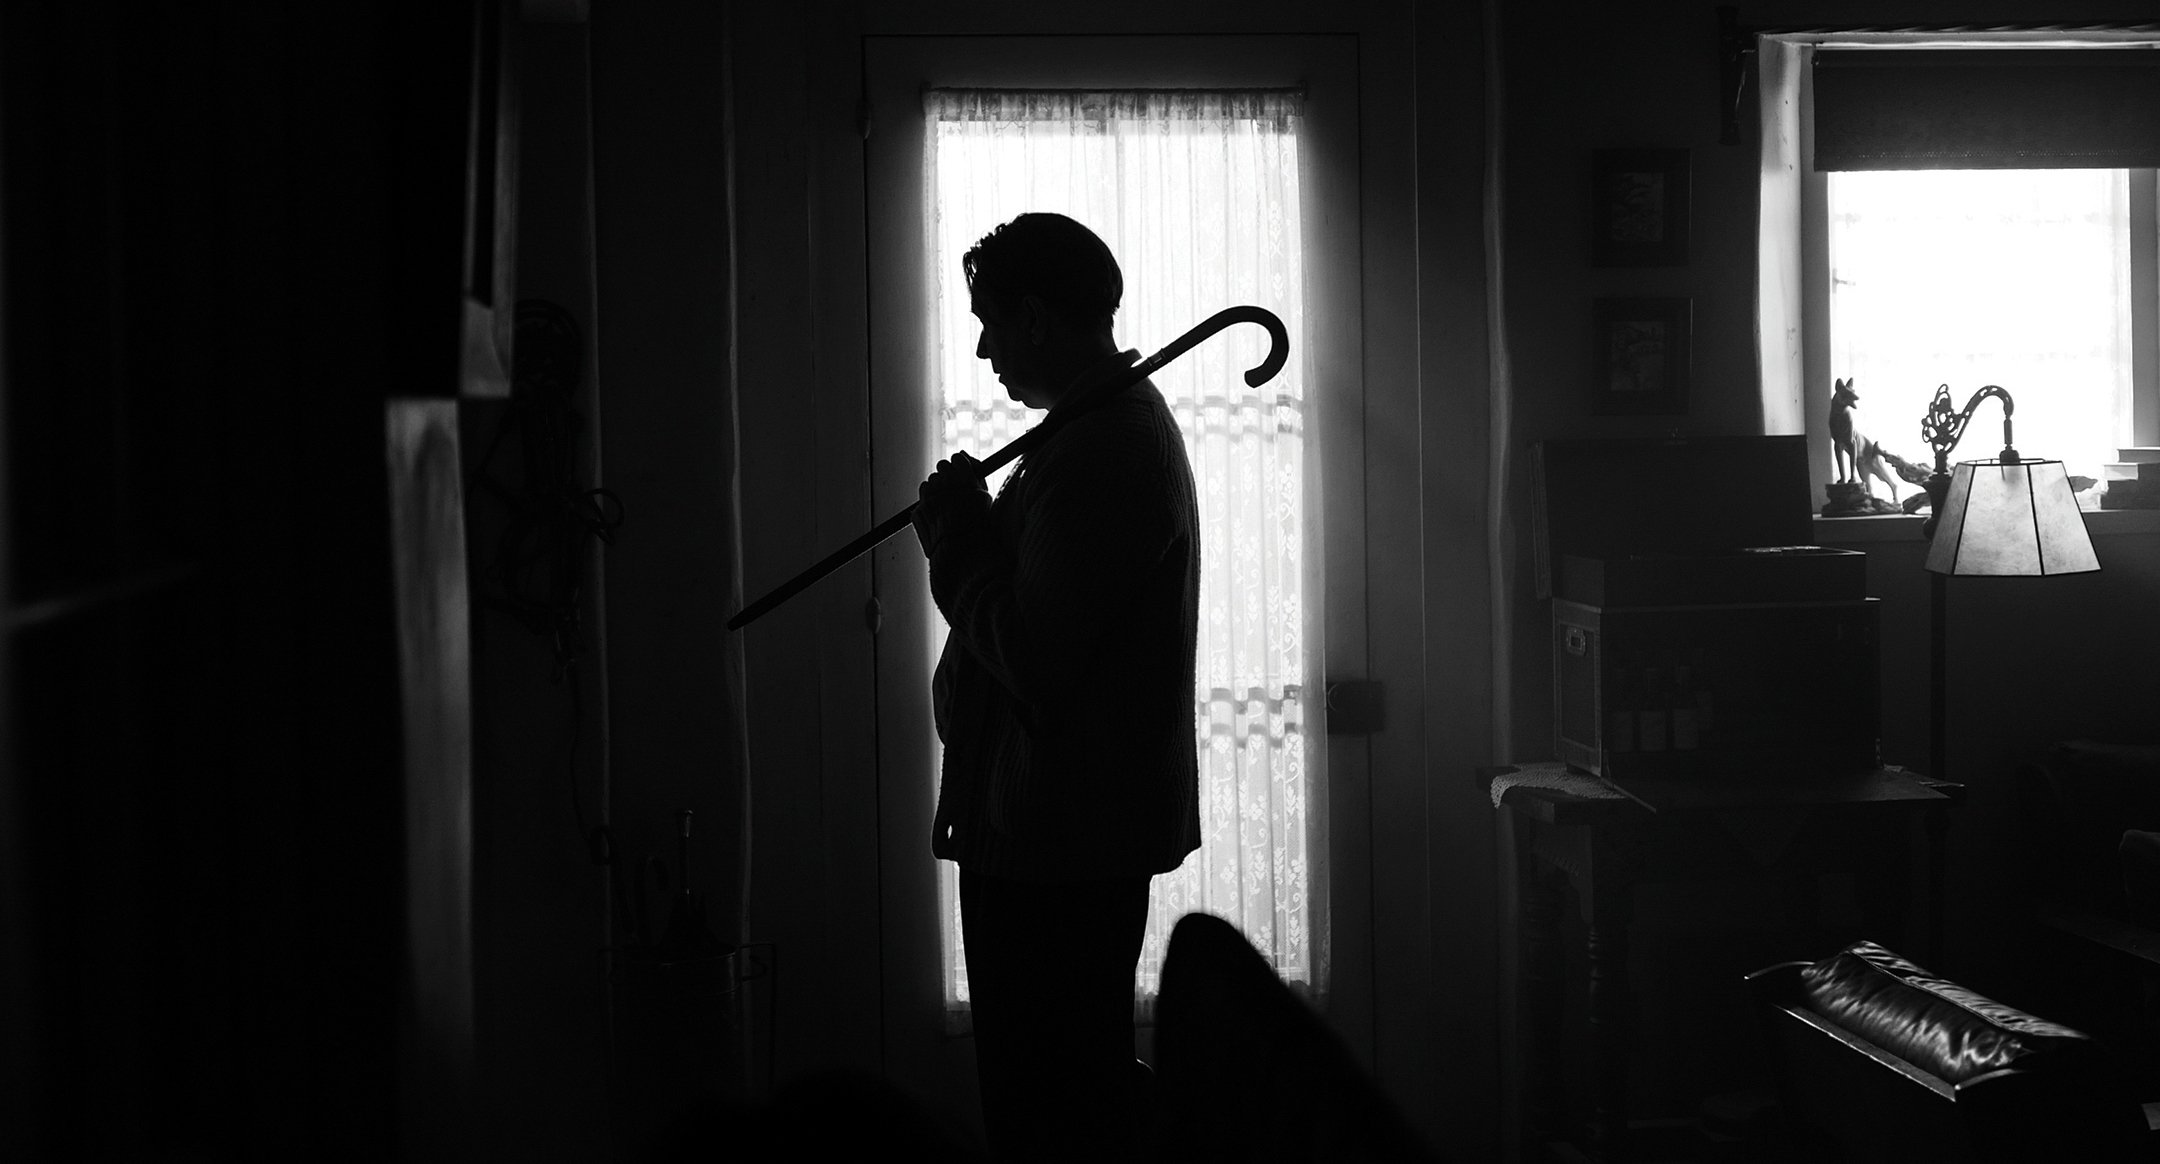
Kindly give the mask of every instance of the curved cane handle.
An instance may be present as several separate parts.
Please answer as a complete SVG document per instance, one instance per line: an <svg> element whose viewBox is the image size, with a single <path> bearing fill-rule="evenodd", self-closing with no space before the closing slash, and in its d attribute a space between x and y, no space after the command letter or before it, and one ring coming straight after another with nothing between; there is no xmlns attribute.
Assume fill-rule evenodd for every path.
<svg viewBox="0 0 2160 1164"><path fill-rule="evenodd" d="M1273 312L1257 306L1245 305L1223 309L1194 327L1150 358L1135 366L1144 376L1175 359L1214 334L1236 323L1249 322L1262 325L1269 332L1270 348L1262 363L1244 373L1246 384L1256 387L1274 378L1286 364L1289 352L1289 340L1285 325Z"/></svg>
<svg viewBox="0 0 2160 1164"><path fill-rule="evenodd" d="M1257 387L1275 376L1286 363L1289 345L1286 328L1275 314L1263 308L1249 305L1224 309L1209 317L1151 356L1119 370L1103 383L1076 388L1070 402L1062 402L1037 424L979 463L979 471L986 476L1046 443L1064 425L1145 378L1219 332L1239 322L1257 323L1269 330L1271 350L1259 365L1243 373L1248 385Z"/></svg>

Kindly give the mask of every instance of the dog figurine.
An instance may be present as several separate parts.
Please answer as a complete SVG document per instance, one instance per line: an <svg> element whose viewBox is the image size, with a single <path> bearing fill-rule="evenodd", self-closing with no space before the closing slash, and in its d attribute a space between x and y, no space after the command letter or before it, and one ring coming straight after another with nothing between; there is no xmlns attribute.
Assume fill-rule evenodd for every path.
<svg viewBox="0 0 2160 1164"><path fill-rule="evenodd" d="M1838 482L1858 482L1864 494L1873 496L1868 478L1879 478L1889 488L1892 501L1898 500L1898 478L1912 485L1924 485L1928 475L1925 469L1885 449L1874 439L1859 431L1855 425L1854 412L1859 399L1851 378L1835 380L1829 422Z"/></svg>

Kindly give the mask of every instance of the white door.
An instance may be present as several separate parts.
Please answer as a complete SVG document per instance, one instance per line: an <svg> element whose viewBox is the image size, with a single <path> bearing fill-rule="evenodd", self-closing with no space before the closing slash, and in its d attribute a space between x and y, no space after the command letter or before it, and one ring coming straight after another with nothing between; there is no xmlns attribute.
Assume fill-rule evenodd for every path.
<svg viewBox="0 0 2160 1164"><path fill-rule="evenodd" d="M1258 327L1222 333L1153 377L1185 424L1203 505L1204 600L1225 613L1204 616L1200 691L1205 845L1179 873L1158 877L1139 985L1144 1009L1171 923L1192 908L1227 916L1368 1055L1371 1018L1366 738L1325 732L1325 679L1366 674L1355 42L1353 37L868 37L865 154L874 508L882 514L908 505L927 470L954 446L984 457L1032 423L977 366L958 254L990 228L1026 209L1066 212L1102 234L1125 270L1126 298L1116 327L1119 346L1151 354L1215 311L1247 301L1274 310L1291 328L1290 366L1267 388L1249 392L1239 374L1267 351ZM941 1104L972 1113L976 1089L951 867L928 853L939 757L927 690L945 628L928 597L925 564L910 534L880 546L872 566L882 619L877 646L884 1051L887 1077ZM986 118L945 90L1060 91L1066 95ZM1069 91L1159 95L1160 101L1096 99L1076 124ZM1147 122L1164 108L1202 111L1173 127ZM1206 205L1205 245L1191 246L1193 205ZM1031 151L1021 140L1033 133L1068 140Z"/></svg>

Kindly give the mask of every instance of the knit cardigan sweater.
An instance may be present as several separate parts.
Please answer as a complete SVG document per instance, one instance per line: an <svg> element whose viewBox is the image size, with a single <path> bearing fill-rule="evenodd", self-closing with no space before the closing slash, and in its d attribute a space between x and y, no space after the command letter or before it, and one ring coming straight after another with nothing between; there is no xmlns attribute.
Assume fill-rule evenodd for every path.
<svg viewBox="0 0 2160 1164"><path fill-rule="evenodd" d="M983 519L945 533L930 554L930 591L951 629L935 675L933 702L945 751L931 849L972 872L1050 883L1173 871L1199 843L1195 687L1200 555L1196 491L1179 427L1159 391L1145 379L1075 419L1020 463ZM1137 353L1115 357L1129 367Z"/></svg>

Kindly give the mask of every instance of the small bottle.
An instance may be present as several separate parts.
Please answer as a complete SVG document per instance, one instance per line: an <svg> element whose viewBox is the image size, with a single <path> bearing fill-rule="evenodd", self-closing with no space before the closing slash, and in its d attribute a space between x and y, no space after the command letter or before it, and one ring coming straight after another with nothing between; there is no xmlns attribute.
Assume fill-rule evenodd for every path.
<svg viewBox="0 0 2160 1164"><path fill-rule="evenodd" d="M1632 688L1632 671L1624 664L1611 671L1612 684L1606 695L1602 745L1606 753L1628 753L1636 750L1637 718L1635 707L1635 694Z"/></svg>
<svg viewBox="0 0 2160 1164"><path fill-rule="evenodd" d="M1690 666L1682 664L1676 668L1669 714L1670 747L1676 752L1693 752L1699 745L1699 717L1696 686Z"/></svg>
<svg viewBox="0 0 2160 1164"><path fill-rule="evenodd" d="M1709 669L1705 666L1703 649L1697 648L1690 655L1691 665L1690 670L1694 685L1692 696L1695 713L1695 728L1699 739L1710 735L1715 730L1714 702Z"/></svg>
<svg viewBox="0 0 2160 1164"><path fill-rule="evenodd" d="M1670 694L1660 668L1651 666L1645 670L1637 719L1638 725L1638 749L1644 752L1659 752L1667 749Z"/></svg>

